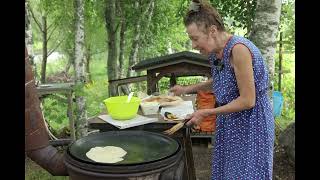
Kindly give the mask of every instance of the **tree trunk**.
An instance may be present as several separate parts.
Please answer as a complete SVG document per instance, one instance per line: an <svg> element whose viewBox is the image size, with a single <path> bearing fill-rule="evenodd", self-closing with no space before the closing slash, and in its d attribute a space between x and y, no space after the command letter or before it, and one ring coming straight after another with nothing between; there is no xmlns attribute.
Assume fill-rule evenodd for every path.
<svg viewBox="0 0 320 180"><path fill-rule="evenodd" d="M90 66L91 56L91 49L89 44L87 47L86 45L85 55L86 69L85 67L86 73L86 78L88 82L91 82Z"/></svg>
<svg viewBox="0 0 320 180"><path fill-rule="evenodd" d="M71 65L75 66L74 63L74 51L73 53L71 52L66 53L68 54L68 61L66 65L65 70L65 71L67 75L70 69Z"/></svg>
<svg viewBox="0 0 320 180"><path fill-rule="evenodd" d="M46 71L47 59L50 54L56 50L63 41L63 40L59 42L57 40L55 47L49 53L48 48L48 43L53 33L58 26L56 23L54 23L48 26L47 23L47 12L44 12L41 17L42 17L41 22L36 18L30 5L26 2L27 9L30 11L26 12L27 13L31 12L30 13L34 21L38 27L42 35L42 41L43 45L42 50L43 51L42 56L41 75L40 79L41 83L46 83ZM56 25L52 28L54 29L50 32L48 32L52 25Z"/></svg>
<svg viewBox="0 0 320 180"><path fill-rule="evenodd" d="M120 78L124 78L125 76L125 70L124 65L125 61L124 54L124 50L126 41L125 41L126 23L124 13L122 9L124 7L122 6L123 4L119 1L116 2L119 3L119 10L121 18L120 24L120 36L119 53L119 66Z"/></svg>
<svg viewBox="0 0 320 180"><path fill-rule="evenodd" d="M142 39L143 41L146 34L149 29L149 25L150 26L153 15L155 4L154 0L150 0L149 4L148 5L147 12L146 10L144 14L148 13L149 14L142 16L144 17L148 17L148 18L144 24L145 25L144 28L142 35Z"/></svg>
<svg viewBox="0 0 320 180"><path fill-rule="evenodd" d="M117 53L118 51L116 41L117 43L117 36L116 31L117 33L115 16L116 14L116 4L115 0L109 0L107 4L105 12L106 27L108 34L108 58L107 62L108 80L118 79L117 78ZM108 89L109 91L109 96L114 96L118 93L117 92L116 88L109 85Z"/></svg>
<svg viewBox="0 0 320 180"><path fill-rule="evenodd" d="M85 72L84 51L84 4L83 0L75 0L76 10L76 14L75 41L75 80L76 84L80 89L77 90L83 91L82 87L86 80L85 77ZM83 137L87 135L87 124L86 105L86 101L85 97L76 94L77 113L76 130L76 137L79 138Z"/></svg>
<svg viewBox="0 0 320 180"><path fill-rule="evenodd" d="M266 0L257 0L257 5L256 9L255 16L249 39L251 39L260 50L267 64L269 73L269 88L270 86L269 93L270 97L271 97L273 89L274 80L275 58L277 34L279 29L279 25L281 9L281 0L272 0L274 1Z"/></svg>
<svg viewBox="0 0 320 180"><path fill-rule="evenodd" d="M134 37L132 42L131 51L129 57L129 69L127 75L127 77L131 77L135 75L134 71L130 70L130 69L133 65L137 63L137 57L139 48L139 44L141 29L140 31L141 23L143 16L141 16L135 25L134 32ZM134 8L137 13L140 7L140 2L136 0Z"/></svg>
<svg viewBox="0 0 320 180"><path fill-rule="evenodd" d="M47 19L45 15L43 16L42 17L42 38L43 46L42 51L43 49L42 58L41 75L41 80L40 80L42 84L46 83L46 69L48 53L47 44L48 43L47 40Z"/></svg>
<svg viewBox="0 0 320 180"><path fill-rule="evenodd" d="M66 55L67 53L68 59L65 69L65 72L68 74L71 67L75 67L75 54L74 50L75 46L75 34L74 36L75 32L75 23L76 22L72 23L72 28L70 28L71 33L69 34L74 38L67 37L68 42L67 40L65 43L66 43L65 45L66 47L64 48ZM71 42L69 44L68 40L69 41Z"/></svg>
<svg viewBox="0 0 320 180"><path fill-rule="evenodd" d="M126 11L123 11L124 7L123 1L116 1L117 9L119 10L120 18L121 18L120 23L120 34L119 53L119 68L118 70L119 74L119 78L125 78L126 76L126 69L128 68L125 68L125 51L126 37L126 33L125 35L127 28L125 19L125 15L124 12ZM121 85L120 88L123 94L129 94L130 92L128 85Z"/></svg>
<svg viewBox="0 0 320 180"><path fill-rule="evenodd" d="M125 78L126 70L126 68L124 66L125 61L124 60L124 53L125 41L125 37L126 25L124 16L121 17L120 36L120 43L119 62L119 66L120 78ZM123 94L129 94L130 92L129 87L126 85L121 85L120 87Z"/></svg>
<svg viewBox="0 0 320 180"><path fill-rule="evenodd" d="M131 67L138 62L138 55L140 46L141 38L144 34L144 32L141 36L141 26L142 22L145 17L148 17L148 19L146 23L146 27L148 27L153 13L154 4L154 0L150 0L148 5L144 12L141 15L135 26L134 31L135 36L134 37L132 44L132 46L129 58L129 68ZM139 1L136 1L135 4L135 10L137 13L141 6L141 4L139 4ZM128 77L131 77L136 75L136 73L134 73L134 71L129 70L127 74ZM147 29L148 28L144 29L147 30ZM146 14L149 13L148 15Z"/></svg>
<svg viewBox="0 0 320 180"><path fill-rule="evenodd" d="M33 43L32 35L32 31L31 20L30 13L28 9L28 1L26 1L25 4L25 42L28 53L30 64L32 67L33 72L35 80L37 80L37 72L36 65L34 61Z"/></svg>

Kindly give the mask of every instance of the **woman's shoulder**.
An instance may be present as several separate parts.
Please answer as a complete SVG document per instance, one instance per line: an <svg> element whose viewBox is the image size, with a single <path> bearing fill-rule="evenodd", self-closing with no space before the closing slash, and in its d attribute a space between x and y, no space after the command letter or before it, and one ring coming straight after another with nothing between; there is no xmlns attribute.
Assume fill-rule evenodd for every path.
<svg viewBox="0 0 320 180"><path fill-rule="evenodd" d="M251 42L248 38L241 36L237 35L233 35L232 40L233 44L244 43L245 44L246 43L253 44L252 41Z"/></svg>
<svg viewBox="0 0 320 180"><path fill-rule="evenodd" d="M257 48L253 42L245 37L236 35L233 35L233 36L229 45L229 50L230 52L233 51L233 50L236 45L240 45L240 47L242 46L247 48L251 51L256 50L254 49L258 49Z"/></svg>

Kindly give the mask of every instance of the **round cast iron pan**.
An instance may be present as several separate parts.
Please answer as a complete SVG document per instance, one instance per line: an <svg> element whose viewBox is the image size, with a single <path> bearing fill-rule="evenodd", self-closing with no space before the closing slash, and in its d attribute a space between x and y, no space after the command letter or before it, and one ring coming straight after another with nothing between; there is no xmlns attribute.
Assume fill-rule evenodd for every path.
<svg viewBox="0 0 320 180"><path fill-rule="evenodd" d="M69 145L67 153L74 158L82 162L88 163L96 165L113 165L117 166L126 165L135 165L153 162L161 160L169 157L175 154L180 148L180 144L174 139L159 133L155 133L146 131L111 131L93 134L89 135L78 140ZM108 146L115 146L120 147L128 153L123 157L124 160L117 163L104 163L96 162L88 158L86 154L90 149L97 146L101 147Z"/></svg>

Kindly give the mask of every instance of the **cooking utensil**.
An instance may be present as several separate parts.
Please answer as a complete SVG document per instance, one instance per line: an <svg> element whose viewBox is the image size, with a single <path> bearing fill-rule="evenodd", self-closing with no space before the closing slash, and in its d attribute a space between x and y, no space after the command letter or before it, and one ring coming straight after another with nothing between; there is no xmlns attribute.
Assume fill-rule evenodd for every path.
<svg viewBox="0 0 320 180"><path fill-rule="evenodd" d="M164 120L183 120L177 117L177 116L170 112L165 112L164 115Z"/></svg>
<svg viewBox="0 0 320 180"><path fill-rule="evenodd" d="M157 161L173 156L180 148L180 145L178 141L174 139L159 133L150 132L146 131L128 130L123 131L111 131L99 133L91 134L76 141L71 144L68 148L68 153L74 158L82 162L97 165L110 165L114 166L119 165L134 165ZM123 157L124 160L114 164L96 162L88 158L86 154L90 149L99 146L97 147L111 146L115 146L120 147L128 153Z"/></svg>
<svg viewBox="0 0 320 180"><path fill-rule="evenodd" d="M180 122L169 129L163 132L164 134L171 135L173 134L182 128L190 119L185 119L181 122Z"/></svg>
<svg viewBox="0 0 320 180"><path fill-rule="evenodd" d="M129 103L133 95L133 92L131 92L128 96L128 98L126 102Z"/></svg>

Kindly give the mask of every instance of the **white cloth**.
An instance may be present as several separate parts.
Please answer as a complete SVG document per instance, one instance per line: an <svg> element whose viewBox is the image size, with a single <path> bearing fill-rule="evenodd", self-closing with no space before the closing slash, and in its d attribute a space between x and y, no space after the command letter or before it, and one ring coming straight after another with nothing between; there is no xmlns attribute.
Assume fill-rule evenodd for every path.
<svg viewBox="0 0 320 180"><path fill-rule="evenodd" d="M194 111L194 109L192 101L183 101L181 104L173 106L169 106L163 107L161 109L160 114L164 117L165 112L169 112L175 115L176 116L180 119L184 119L188 114L192 114Z"/></svg>
<svg viewBox="0 0 320 180"><path fill-rule="evenodd" d="M158 121L158 119L156 118L149 118L144 116L138 115L134 118L129 120L116 120L112 119L110 115L100 115L99 118L112 125L120 129L124 129L132 127L137 126L154 122Z"/></svg>

